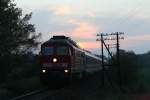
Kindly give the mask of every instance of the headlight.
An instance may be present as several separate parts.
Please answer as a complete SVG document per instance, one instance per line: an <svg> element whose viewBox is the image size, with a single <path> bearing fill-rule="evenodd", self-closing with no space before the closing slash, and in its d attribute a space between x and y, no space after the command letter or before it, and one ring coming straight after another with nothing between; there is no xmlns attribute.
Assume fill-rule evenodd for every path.
<svg viewBox="0 0 150 100"><path fill-rule="evenodd" d="M66 69L65 68L64 72L67 73L70 71Z"/></svg>
<svg viewBox="0 0 150 100"><path fill-rule="evenodd" d="M53 62L57 62L57 58L53 58Z"/></svg>
<svg viewBox="0 0 150 100"><path fill-rule="evenodd" d="M43 73L47 72L45 71L47 70L42 70Z"/></svg>

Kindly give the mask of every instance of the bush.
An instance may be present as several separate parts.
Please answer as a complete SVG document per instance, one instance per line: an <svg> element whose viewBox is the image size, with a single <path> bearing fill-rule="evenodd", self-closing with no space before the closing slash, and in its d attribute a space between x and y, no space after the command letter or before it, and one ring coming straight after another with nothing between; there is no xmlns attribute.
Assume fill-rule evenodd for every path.
<svg viewBox="0 0 150 100"><path fill-rule="evenodd" d="M134 52L127 52L123 50L120 50L120 65L119 67L121 68L118 68L116 60L116 55L114 55L115 61L112 62L114 66L113 65L112 71L113 69L113 77L116 83L119 84L118 81L119 83L119 77L121 81L121 85L126 86L132 85L137 83L139 78L138 79L138 74L139 68L137 62L137 55L134 54ZM119 74L119 70L120 72L120 76L118 76Z"/></svg>
<svg viewBox="0 0 150 100"><path fill-rule="evenodd" d="M1 82L8 81L18 80L21 79L34 76L38 76L39 74L39 61L38 56L37 56L33 54L21 54L23 55L19 54L21 55L11 55L3 58L3 62L1 63L3 63L1 68L4 68L0 71L3 73L0 73L1 75Z"/></svg>

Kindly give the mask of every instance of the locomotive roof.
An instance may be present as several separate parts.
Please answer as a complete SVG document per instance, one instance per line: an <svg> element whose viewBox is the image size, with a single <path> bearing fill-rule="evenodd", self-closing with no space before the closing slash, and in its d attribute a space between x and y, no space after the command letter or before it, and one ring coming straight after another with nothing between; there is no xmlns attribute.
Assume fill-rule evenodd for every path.
<svg viewBox="0 0 150 100"><path fill-rule="evenodd" d="M65 43L70 44L78 48L79 48L79 47L76 42L69 38L70 37L62 36L53 36L52 38L45 42L46 43Z"/></svg>

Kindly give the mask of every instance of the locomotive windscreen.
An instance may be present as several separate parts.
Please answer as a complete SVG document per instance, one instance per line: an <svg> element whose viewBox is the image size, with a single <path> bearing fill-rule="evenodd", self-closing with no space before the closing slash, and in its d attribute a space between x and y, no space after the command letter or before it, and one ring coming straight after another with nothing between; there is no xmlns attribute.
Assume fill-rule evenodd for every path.
<svg viewBox="0 0 150 100"><path fill-rule="evenodd" d="M43 47L42 50L42 55L48 56L49 55L53 55L54 51L54 48L52 47Z"/></svg>
<svg viewBox="0 0 150 100"><path fill-rule="evenodd" d="M57 55L68 55L69 53L69 48L67 47L62 46L64 47L57 47L56 52Z"/></svg>
<svg viewBox="0 0 150 100"><path fill-rule="evenodd" d="M69 47L65 46L60 46L50 47L44 46L46 47L42 47L42 51L41 49L42 53L41 51L42 55L46 56L55 55L71 55L71 49L70 51Z"/></svg>

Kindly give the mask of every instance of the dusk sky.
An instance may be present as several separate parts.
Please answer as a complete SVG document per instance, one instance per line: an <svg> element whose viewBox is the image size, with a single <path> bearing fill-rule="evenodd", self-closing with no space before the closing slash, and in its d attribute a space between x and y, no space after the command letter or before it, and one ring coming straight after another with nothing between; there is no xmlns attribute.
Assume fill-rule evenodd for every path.
<svg viewBox="0 0 150 100"><path fill-rule="evenodd" d="M120 41L120 48L123 49L133 51L136 53L145 53L149 51L150 51L150 0L15 0L16 4L17 2L17 7L23 8L22 9L24 14L32 12L33 14L31 21L31 23L35 24L35 25L37 32L41 32L42 34L42 41L44 41L48 40L51 36L56 35L62 35L62 34L70 37L74 40L83 48L91 51L95 53L99 53L97 52L100 51L100 43L96 41L96 34L99 33L106 33L117 32L117 31L126 33L124 35L125 39Z"/></svg>

